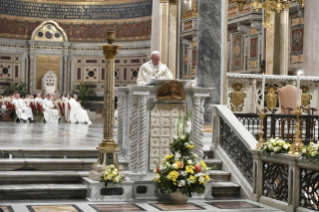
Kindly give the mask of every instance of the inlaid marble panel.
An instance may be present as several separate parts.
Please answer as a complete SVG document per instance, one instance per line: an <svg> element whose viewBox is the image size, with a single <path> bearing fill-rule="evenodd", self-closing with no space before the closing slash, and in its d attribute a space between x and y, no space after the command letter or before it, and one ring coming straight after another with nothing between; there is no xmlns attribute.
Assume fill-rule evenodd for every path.
<svg viewBox="0 0 319 212"><path fill-rule="evenodd" d="M171 143L173 135L176 133L175 130L176 121L180 112L184 116L186 109L186 104L167 104L157 103L151 113L151 117L150 140L150 154L149 169L152 170L156 168L155 162L159 164L161 163L161 158L168 154L170 154L170 150L169 145Z"/></svg>
<svg viewBox="0 0 319 212"><path fill-rule="evenodd" d="M244 201L233 201L231 202L205 202L208 204L215 207L222 209L234 209L251 208L262 208L258 206Z"/></svg>
<svg viewBox="0 0 319 212"><path fill-rule="evenodd" d="M161 203L158 203L154 204L149 204L156 208L162 211L168 211L185 210L192 210L190 211L199 210L203 210L204 208L194 204L169 204Z"/></svg>
<svg viewBox="0 0 319 212"><path fill-rule="evenodd" d="M1 208L3 212L14 212L14 211L11 206L1 206L0 204L0 210Z"/></svg>
<svg viewBox="0 0 319 212"><path fill-rule="evenodd" d="M97 204L95 205L91 204L90 206L96 210L98 212L110 212L121 211L125 212L132 211L145 211L144 209L134 204Z"/></svg>
<svg viewBox="0 0 319 212"><path fill-rule="evenodd" d="M32 205L28 205L27 208L28 208L30 212L84 212L78 206L74 205L36 205L38 206Z"/></svg>

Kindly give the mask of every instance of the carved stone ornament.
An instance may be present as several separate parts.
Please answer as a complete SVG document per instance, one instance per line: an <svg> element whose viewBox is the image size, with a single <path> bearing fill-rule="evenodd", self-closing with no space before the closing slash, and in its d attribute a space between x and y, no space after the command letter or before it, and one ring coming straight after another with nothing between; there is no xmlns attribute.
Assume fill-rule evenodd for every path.
<svg viewBox="0 0 319 212"><path fill-rule="evenodd" d="M271 111L275 108L276 108L276 107L278 100L278 95L276 89L273 85L270 85L267 90L268 92L265 96L267 108Z"/></svg>
<svg viewBox="0 0 319 212"><path fill-rule="evenodd" d="M119 45L105 45L100 47L104 48L103 49L103 53L106 59L115 59L115 58L119 51L119 48L123 46Z"/></svg>
<svg viewBox="0 0 319 212"><path fill-rule="evenodd" d="M165 82L159 89L156 96L158 100L159 99L167 99L184 100L185 98L185 96L183 84L182 82L173 80L174 81L169 82Z"/></svg>
<svg viewBox="0 0 319 212"><path fill-rule="evenodd" d="M306 85L302 85L301 87L302 91L301 100L301 105L305 107L308 107L310 104L311 98L312 100L312 95L310 94L309 87Z"/></svg>
<svg viewBox="0 0 319 212"><path fill-rule="evenodd" d="M242 91L243 85L239 83L237 83L232 86L234 91L229 94L230 99L230 103L231 109L233 112L237 111L241 112L243 109L244 103L244 99L246 96L246 94Z"/></svg>

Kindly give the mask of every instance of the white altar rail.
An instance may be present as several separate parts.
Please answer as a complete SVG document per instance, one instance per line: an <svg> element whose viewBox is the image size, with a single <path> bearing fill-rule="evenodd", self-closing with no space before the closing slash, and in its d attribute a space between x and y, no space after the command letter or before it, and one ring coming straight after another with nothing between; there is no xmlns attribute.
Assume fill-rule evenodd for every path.
<svg viewBox="0 0 319 212"><path fill-rule="evenodd" d="M194 150L202 159L203 155L203 143L204 135L203 131L204 123L204 109L203 107L204 99L209 96L213 88L184 88L185 96L186 96L185 100L160 100L156 99L156 94L159 88L155 86L130 86L126 87L120 87L116 88L116 95L118 99L118 128L117 143L120 149L120 154L126 158L129 162L130 175L133 180L135 175L139 180L152 171L149 167L150 161L150 133L151 135L150 126L151 112L157 103L178 104L187 104L187 110L192 110L192 140L195 144L195 148Z"/></svg>
<svg viewBox="0 0 319 212"><path fill-rule="evenodd" d="M242 87L240 91L245 94L244 100L239 110L231 110L235 113L256 113L260 112L261 104L261 99L262 81L263 75L245 74L239 74L227 73L226 78L226 90L224 93L224 99L227 103L227 107L231 109L231 95L235 90L233 86L236 84L240 84ZM310 103L306 107L311 107L319 109L319 98L318 99L319 91L319 77L301 77L300 79L301 83L301 87L306 86L309 90L306 92L311 95ZM269 75L265 75L265 85L266 83L265 91L267 95L267 90L269 86L273 86L276 90L283 87L287 85L291 85L296 86L297 82L297 77L295 76ZM280 101L278 97L278 103L276 107L277 111L276 113L280 113ZM318 111L313 114L319 114L319 110ZM269 113L273 112L268 110L268 114ZM266 96L265 99L266 102Z"/></svg>

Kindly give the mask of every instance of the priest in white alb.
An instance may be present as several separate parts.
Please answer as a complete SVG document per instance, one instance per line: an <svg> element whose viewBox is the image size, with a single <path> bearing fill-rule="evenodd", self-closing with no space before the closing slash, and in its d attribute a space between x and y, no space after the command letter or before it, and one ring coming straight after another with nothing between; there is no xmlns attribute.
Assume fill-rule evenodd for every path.
<svg viewBox="0 0 319 212"><path fill-rule="evenodd" d="M155 51L151 53L150 61L146 63L143 64L140 68L137 81L137 84L143 86L148 83L150 79L154 78L159 79L173 79L173 76L171 72L166 65L162 64L160 61L160 52L156 51Z"/></svg>
<svg viewBox="0 0 319 212"><path fill-rule="evenodd" d="M50 95L49 93L46 98L43 101L44 117L46 122L49 123L58 123L59 117L59 112L55 107L51 99L52 97L51 93Z"/></svg>
<svg viewBox="0 0 319 212"><path fill-rule="evenodd" d="M33 122L33 116L31 108L27 106L26 105L24 100L20 98L20 94L16 92L15 97L12 101L12 102L14 105L16 110L16 114L19 120L23 120L25 122L29 119L30 122Z"/></svg>
<svg viewBox="0 0 319 212"><path fill-rule="evenodd" d="M70 119L71 123L81 123L92 124L88 116L87 111L82 108L80 103L77 101L78 97L76 94L73 94L72 97L69 102L71 110L70 111Z"/></svg>

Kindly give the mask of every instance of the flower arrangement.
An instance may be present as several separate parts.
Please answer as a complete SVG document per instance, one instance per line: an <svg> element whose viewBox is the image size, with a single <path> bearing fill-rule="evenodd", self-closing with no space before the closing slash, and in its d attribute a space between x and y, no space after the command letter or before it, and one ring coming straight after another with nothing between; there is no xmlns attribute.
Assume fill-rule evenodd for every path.
<svg viewBox="0 0 319 212"><path fill-rule="evenodd" d="M105 183L105 187L107 187L108 183L114 184L122 182L125 178L125 175L117 169L114 165L110 165L109 167L108 165L103 176L101 176L101 178L100 182L104 182Z"/></svg>
<svg viewBox="0 0 319 212"><path fill-rule="evenodd" d="M155 164L158 166L153 172L157 174L152 179L156 187L156 193L159 190L166 194L174 193L179 189L181 193L189 197L196 193L197 194L202 194L205 192L206 184L210 179L206 172L214 168L208 168L204 161L200 160L196 154L191 152L194 147L194 143L190 141L191 125L190 117L191 113L189 111L183 118L179 115L176 125L176 135L173 136L173 140L170 146L172 154L165 156L162 160L162 165Z"/></svg>
<svg viewBox="0 0 319 212"><path fill-rule="evenodd" d="M311 144L303 146L301 153L300 159L303 160L307 160L311 163L312 162L319 162L319 158L318 153L319 145L318 143L316 144L312 142L309 143Z"/></svg>
<svg viewBox="0 0 319 212"><path fill-rule="evenodd" d="M265 154L269 154L273 155L275 153L287 153L289 152L291 148L291 144L290 143L285 141L278 138L269 138L260 148Z"/></svg>

